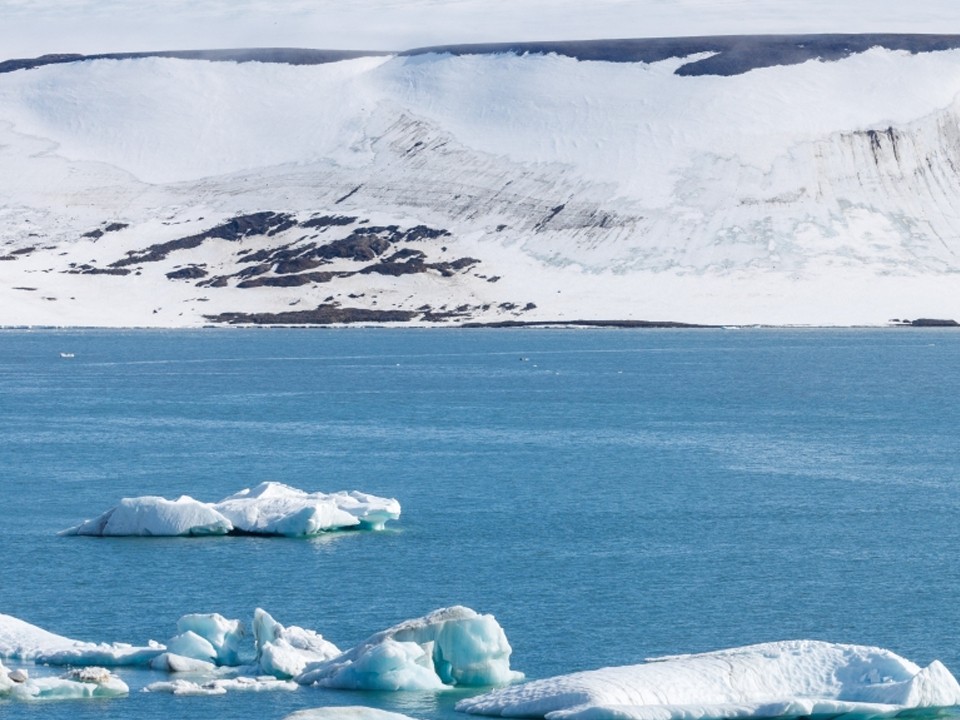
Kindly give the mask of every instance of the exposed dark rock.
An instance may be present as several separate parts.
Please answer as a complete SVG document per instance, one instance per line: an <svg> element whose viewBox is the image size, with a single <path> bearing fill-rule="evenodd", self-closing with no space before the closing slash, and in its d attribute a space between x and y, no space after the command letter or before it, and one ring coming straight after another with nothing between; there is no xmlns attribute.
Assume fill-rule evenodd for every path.
<svg viewBox="0 0 960 720"><path fill-rule="evenodd" d="M562 211L564 210L566 204L560 204L560 205L553 207L548 214L535 225L534 230L537 231L541 230Z"/></svg>
<svg viewBox="0 0 960 720"><path fill-rule="evenodd" d="M960 35L904 34L824 34L810 35L703 36L696 37L513 43L495 43L418 48L402 54L411 55L442 53L460 55L491 54L556 54L583 60L613 62L656 62L672 58L685 58L708 52L710 57L688 62L675 71L677 75L710 75L733 76L759 68L803 63L810 60L835 61L878 47L914 53L931 52L960 48Z"/></svg>
<svg viewBox="0 0 960 720"><path fill-rule="evenodd" d="M205 316L207 320L217 323L267 325L323 325L357 323L374 323L407 322L417 316L415 312L392 310L373 310L361 308L346 308L331 304L323 304L312 310L291 311L276 313L224 313L213 316Z"/></svg>
<svg viewBox="0 0 960 720"><path fill-rule="evenodd" d="M199 279L207 276L208 272L202 267L196 265L192 265L166 273L166 278L173 280Z"/></svg>
<svg viewBox="0 0 960 720"><path fill-rule="evenodd" d="M322 228L334 226L343 226L353 224L358 218L352 216L334 215L324 215L309 219L300 223L300 226L306 228Z"/></svg>
<svg viewBox="0 0 960 720"><path fill-rule="evenodd" d="M259 277L249 280L245 280L237 284L237 287L242 289L260 287L295 287L313 283L324 283L329 282L340 274L328 272L314 272L279 276Z"/></svg>
<svg viewBox="0 0 960 720"><path fill-rule="evenodd" d="M96 229L81 235L81 237L90 238L95 240L100 238L107 233L119 231L130 226L126 223L115 222L107 225L101 229Z"/></svg>
<svg viewBox="0 0 960 720"><path fill-rule="evenodd" d="M238 49L198 50L146 52L111 53L91 55L71 54L51 54L29 59L16 59L0 62L0 73L11 72L23 69L29 69L46 65L106 59L111 60L138 59L155 57L228 62L256 62L298 65L308 65L323 64L361 57L381 56L389 53L381 51L351 51L286 48L246 48Z"/></svg>
<svg viewBox="0 0 960 720"><path fill-rule="evenodd" d="M941 319L921 318L910 321L910 325L914 327L956 327L960 325L957 321L950 319Z"/></svg>
<svg viewBox="0 0 960 720"><path fill-rule="evenodd" d="M104 268L99 268L86 264L71 269L64 272L68 274L107 275L120 276L124 276L131 273L131 269L127 268L116 268L112 267Z"/></svg>
<svg viewBox="0 0 960 720"><path fill-rule="evenodd" d="M512 320L498 321L486 323L480 322L463 323L462 327L469 328L478 328L547 327L567 326L613 328L639 329L644 328L714 328L719 326L691 324L669 321L602 320L584 320L557 321L532 321Z"/></svg>
<svg viewBox="0 0 960 720"><path fill-rule="evenodd" d="M336 200L334 204L340 204L352 196L361 189L362 185L358 185L351 190L346 194Z"/></svg>
<svg viewBox="0 0 960 720"><path fill-rule="evenodd" d="M165 259L173 251L198 247L207 239L221 239L229 241L237 241L250 236L265 235L270 236L294 226L297 222L289 215L266 211L237 217L202 233L154 245L140 251L130 251L127 257L112 263L113 268L145 262L153 262Z"/></svg>

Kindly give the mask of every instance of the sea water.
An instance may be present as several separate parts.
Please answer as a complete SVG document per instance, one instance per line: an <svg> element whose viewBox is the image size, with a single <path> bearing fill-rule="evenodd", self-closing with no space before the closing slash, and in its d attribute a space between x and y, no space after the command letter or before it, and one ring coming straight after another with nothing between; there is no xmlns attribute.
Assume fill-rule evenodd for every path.
<svg viewBox="0 0 960 720"><path fill-rule="evenodd" d="M806 638L884 646L922 664L938 658L960 673L960 408L960 331L893 328L879 330L358 330L3 331L0 337L0 610L71 638L141 644L174 636L176 619L189 612L216 612L248 622L260 606L282 623L312 628L345 649L376 631L443 606L463 604L496 616L514 647L513 666L531 678L765 641ZM213 501L268 479L313 491L356 489L400 499L404 515L382 532L350 532L303 540L247 537L110 539L58 537L56 532L100 513L125 496L156 495ZM369 705L428 719L461 717L452 704L474 691L370 693L318 689L186 698L140 692L161 673L120 669L131 695L108 701L0 705L2 718L280 718L295 710L326 705Z"/></svg>

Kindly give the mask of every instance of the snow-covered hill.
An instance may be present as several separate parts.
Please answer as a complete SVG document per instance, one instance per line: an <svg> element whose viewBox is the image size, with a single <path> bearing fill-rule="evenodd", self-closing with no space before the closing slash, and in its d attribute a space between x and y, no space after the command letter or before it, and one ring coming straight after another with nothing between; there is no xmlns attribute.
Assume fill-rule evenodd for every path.
<svg viewBox="0 0 960 720"><path fill-rule="evenodd" d="M669 321L710 324L876 324L927 317L960 319L960 36L771 36L442 48L340 59L323 56L260 55L257 63L145 56L0 66L0 143L0 324L193 326L212 323L477 322Z"/></svg>

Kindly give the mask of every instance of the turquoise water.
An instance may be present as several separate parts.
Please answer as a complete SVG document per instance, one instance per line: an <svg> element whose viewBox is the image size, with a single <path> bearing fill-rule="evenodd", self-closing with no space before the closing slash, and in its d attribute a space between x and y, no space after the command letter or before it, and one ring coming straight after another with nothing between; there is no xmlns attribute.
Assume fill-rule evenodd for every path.
<svg viewBox="0 0 960 720"><path fill-rule="evenodd" d="M960 674L960 462L957 451L960 332L898 328L889 330L595 331L536 330L15 331L0 332L0 611L78 639L140 643L172 637L178 617L189 612L215 612L249 621L258 605L283 623L313 628L345 649L388 625L447 605L464 604L497 617L514 647L513 666L532 677L771 640L809 638L885 646L921 664L939 658ZM308 490L358 489L400 499L404 516L382 533L348 533L309 540L248 538L160 539L61 538L57 531L99 514L124 496L187 494L208 502L270 478ZM134 692L121 700L33 705L0 704L3 718L281 718L293 710L331 704L370 704L427 719L461 717L451 707L466 692L381 694L320 690L184 699L136 691L161 675L121 669Z"/></svg>

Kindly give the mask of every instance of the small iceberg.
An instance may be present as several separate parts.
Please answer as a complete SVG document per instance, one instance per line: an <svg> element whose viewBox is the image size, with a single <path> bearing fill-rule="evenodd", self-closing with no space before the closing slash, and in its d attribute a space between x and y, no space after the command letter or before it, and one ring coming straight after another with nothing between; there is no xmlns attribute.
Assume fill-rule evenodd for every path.
<svg viewBox="0 0 960 720"><path fill-rule="evenodd" d="M940 709L960 704L960 684L938 660L923 668L885 649L814 641L784 641L694 655L659 658L640 665L606 668L533 681L460 701L455 708L460 711L491 716L543 718L550 720L595 720L602 718L621 720L697 720L854 715L859 718L888 717L915 708Z"/></svg>
<svg viewBox="0 0 960 720"><path fill-rule="evenodd" d="M401 714L363 706L331 706L301 710L286 716L281 720L414 720L411 717Z"/></svg>
<svg viewBox="0 0 960 720"><path fill-rule="evenodd" d="M481 687L506 684L523 678L523 674L510 669L511 647L503 630L492 615L481 615L467 607L455 606L434 611L423 617L406 621L372 636L358 646L331 659L312 664L301 674L295 678L298 683L345 689L394 691L401 690L433 690L453 686Z"/></svg>
<svg viewBox="0 0 960 720"><path fill-rule="evenodd" d="M56 700L115 697L128 694L130 689L122 680L105 668L90 667L74 669L58 677L47 677L31 678L27 672L21 669L10 671L0 662L0 699L6 698L23 701L46 700Z"/></svg>
<svg viewBox="0 0 960 720"><path fill-rule="evenodd" d="M352 528L375 530L383 529L387 521L399 519L401 508L398 501L357 491L327 494L318 492L310 493L275 482L265 482L255 487L243 490L216 503L205 503L186 496L173 500L152 496L125 499L99 516L63 531L59 535L161 537L248 534L271 536L304 537L325 532Z"/></svg>
<svg viewBox="0 0 960 720"><path fill-rule="evenodd" d="M316 632L294 626L284 627L265 611L257 607L254 616L254 635L257 665L264 674L283 679L288 679L300 675L309 664L329 660L342 654L339 648Z"/></svg>

